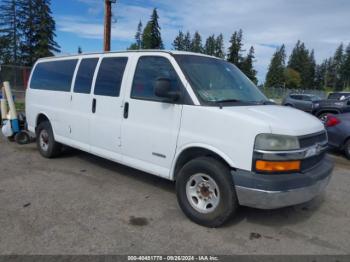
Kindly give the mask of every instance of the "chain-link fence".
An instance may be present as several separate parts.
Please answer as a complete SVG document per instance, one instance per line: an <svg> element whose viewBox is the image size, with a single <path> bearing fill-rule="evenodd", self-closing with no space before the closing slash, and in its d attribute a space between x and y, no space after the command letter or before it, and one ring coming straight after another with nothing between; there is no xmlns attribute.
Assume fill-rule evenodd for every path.
<svg viewBox="0 0 350 262"><path fill-rule="evenodd" d="M24 66L4 65L0 65L0 82L9 81L11 85L12 91L17 101L24 101L25 91L28 81L31 69L32 68Z"/></svg>
<svg viewBox="0 0 350 262"><path fill-rule="evenodd" d="M292 93L299 94L310 94L318 96L322 99L325 99L327 96L327 92L321 90L311 89L294 89L270 87L263 87L259 89L268 97L268 98L276 100L276 102L281 102L283 98Z"/></svg>

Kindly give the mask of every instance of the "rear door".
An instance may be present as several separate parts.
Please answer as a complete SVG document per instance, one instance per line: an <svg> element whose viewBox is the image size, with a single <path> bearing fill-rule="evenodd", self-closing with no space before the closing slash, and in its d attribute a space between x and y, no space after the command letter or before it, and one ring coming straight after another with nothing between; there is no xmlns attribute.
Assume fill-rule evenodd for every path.
<svg viewBox="0 0 350 262"><path fill-rule="evenodd" d="M121 160L121 137L120 135L121 129L123 97L125 81L124 74L127 70L128 57L124 54L115 54L112 56L109 55L104 57L99 61L98 70L92 97L91 106L90 142L91 148L91 152L96 154L116 161Z"/></svg>
<svg viewBox="0 0 350 262"><path fill-rule="evenodd" d="M134 64L135 72L131 85L131 90L129 90L125 97L124 111L125 111L122 127L122 142L123 162L129 165L160 176L168 177L171 164L175 154L178 134L181 120L182 106L180 101L173 103L156 96L154 90L156 80L160 78L165 78L169 79L173 90L183 91L182 84L175 69L166 54L159 54L155 55L145 55L138 57L136 55Z"/></svg>

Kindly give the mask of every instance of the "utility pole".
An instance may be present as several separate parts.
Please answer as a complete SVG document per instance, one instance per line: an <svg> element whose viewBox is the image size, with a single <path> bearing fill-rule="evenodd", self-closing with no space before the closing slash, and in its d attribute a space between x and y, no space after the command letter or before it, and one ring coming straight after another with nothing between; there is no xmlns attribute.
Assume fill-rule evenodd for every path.
<svg viewBox="0 0 350 262"><path fill-rule="evenodd" d="M116 0L105 0L105 10L104 29L104 51L106 52L110 51L111 47L111 24L112 12L111 7L112 3L116 3Z"/></svg>

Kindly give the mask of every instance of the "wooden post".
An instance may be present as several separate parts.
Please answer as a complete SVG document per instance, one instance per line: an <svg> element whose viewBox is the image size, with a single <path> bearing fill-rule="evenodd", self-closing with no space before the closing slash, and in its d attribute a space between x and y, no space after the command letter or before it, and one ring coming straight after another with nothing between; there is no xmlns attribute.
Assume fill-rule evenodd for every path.
<svg viewBox="0 0 350 262"><path fill-rule="evenodd" d="M110 0L105 0L105 11L104 30L104 51L107 52L111 50L111 20L112 14L111 7L112 1Z"/></svg>
<svg viewBox="0 0 350 262"><path fill-rule="evenodd" d="M4 122L2 121L7 120L7 112L8 114L7 102L6 98L5 91L4 87L0 88L2 89L2 97L0 102L1 104L1 122Z"/></svg>
<svg viewBox="0 0 350 262"><path fill-rule="evenodd" d="M7 100L9 105L9 112L10 120L13 120L17 119L17 114L15 104L13 98L12 92L10 87L10 83L8 82L4 82L3 84L4 88L3 89Z"/></svg>

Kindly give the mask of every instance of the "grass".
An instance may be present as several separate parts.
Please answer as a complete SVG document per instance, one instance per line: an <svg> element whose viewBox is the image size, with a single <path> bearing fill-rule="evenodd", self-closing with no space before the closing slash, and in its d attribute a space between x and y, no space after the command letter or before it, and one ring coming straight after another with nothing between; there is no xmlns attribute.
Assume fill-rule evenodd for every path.
<svg viewBox="0 0 350 262"><path fill-rule="evenodd" d="M25 103L23 102L16 101L15 104L17 112L20 112L25 111Z"/></svg>

